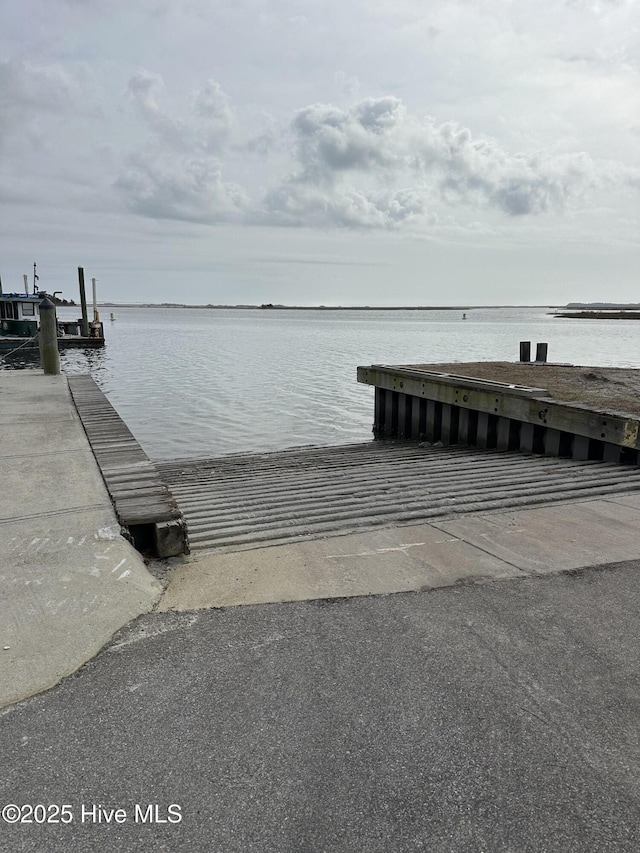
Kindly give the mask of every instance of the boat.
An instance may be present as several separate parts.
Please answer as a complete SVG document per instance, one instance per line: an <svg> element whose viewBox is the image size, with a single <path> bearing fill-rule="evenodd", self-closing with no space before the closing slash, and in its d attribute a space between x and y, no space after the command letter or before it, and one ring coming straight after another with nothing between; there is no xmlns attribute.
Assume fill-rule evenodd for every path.
<svg viewBox="0 0 640 853"><path fill-rule="evenodd" d="M0 289L0 352L11 352L17 349L38 349L39 312L40 304L44 298L48 298L55 303L55 298L43 291L34 294L24 293L3 293ZM94 309L94 321L85 323L90 334L83 335L83 318L71 321L57 319L58 339L58 348L96 348L104 346L105 342L103 325Z"/></svg>

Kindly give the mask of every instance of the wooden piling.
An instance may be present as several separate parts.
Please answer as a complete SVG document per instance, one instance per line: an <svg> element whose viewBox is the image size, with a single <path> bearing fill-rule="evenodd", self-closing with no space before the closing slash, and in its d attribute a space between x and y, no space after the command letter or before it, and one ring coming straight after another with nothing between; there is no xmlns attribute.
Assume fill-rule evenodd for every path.
<svg viewBox="0 0 640 853"><path fill-rule="evenodd" d="M403 438L408 437L406 428L407 416L407 412L410 412L410 398L403 393L398 393L397 414L397 421L396 436L399 438Z"/></svg>
<svg viewBox="0 0 640 853"><path fill-rule="evenodd" d="M458 444L463 445L467 445L469 442L469 410L465 408L460 408L458 422Z"/></svg>
<svg viewBox="0 0 640 853"><path fill-rule="evenodd" d="M520 362L529 363L531 359L531 341L520 341L520 354L519 358Z"/></svg>
<svg viewBox="0 0 640 853"><path fill-rule="evenodd" d="M534 441L534 425L529 423L522 423L520 429L520 435L519 448L522 453L533 453Z"/></svg>
<svg viewBox="0 0 640 853"><path fill-rule="evenodd" d="M535 360L537 364L546 363L548 354L548 343L543 342L541 343L537 343L536 350L536 358Z"/></svg>
<svg viewBox="0 0 640 853"><path fill-rule="evenodd" d="M510 434L511 428L511 421L509 418L499 417L497 427L497 449L501 451L508 451L509 449Z"/></svg>
<svg viewBox="0 0 640 853"><path fill-rule="evenodd" d="M444 445L448 445L452 442L453 412L454 407L448 404L442 404L441 421L440 439Z"/></svg>
<svg viewBox="0 0 640 853"><path fill-rule="evenodd" d="M420 439L421 431L421 411L424 406L424 401L417 397L412 397L411 428L411 439Z"/></svg>
<svg viewBox="0 0 640 853"><path fill-rule="evenodd" d="M488 445L489 425L489 414L485 412L479 412L477 422L476 446L480 448L486 449Z"/></svg>
<svg viewBox="0 0 640 853"><path fill-rule="evenodd" d="M46 298L39 304L40 316L40 329L38 338L41 364L45 375L60 375L60 364L57 335L57 322L55 305L50 299Z"/></svg>
<svg viewBox="0 0 640 853"><path fill-rule="evenodd" d="M572 458L576 460L587 460L589 457L589 449L590 439L584 436L576 435L573 436L572 451Z"/></svg>
<svg viewBox="0 0 640 853"><path fill-rule="evenodd" d="M546 428L544 435L544 454L550 456L559 456L560 447L561 431L553 428Z"/></svg>
<svg viewBox="0 0 640 853"><path fill-rule="evenodd" d="M86 297L84 275L84 270L82 267L78 267L79 288L82 316L82 333L84 337L89 337L89 327Z"/></svg>

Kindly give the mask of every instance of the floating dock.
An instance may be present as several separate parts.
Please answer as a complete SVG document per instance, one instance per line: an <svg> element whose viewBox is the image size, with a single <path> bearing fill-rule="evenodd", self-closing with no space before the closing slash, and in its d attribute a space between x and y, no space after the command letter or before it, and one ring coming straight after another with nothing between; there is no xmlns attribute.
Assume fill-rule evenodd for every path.
<svg viewBox="0 0 640 853"><path fill-rule="evenodd" d="M375 387L374 434L379 437L412 439L454 445L566 457L574 459L638 464L640 446L640 371L620 368L578 367L566 365L481 362L472 364L378 365L357 367L358 381Z"/></svg>

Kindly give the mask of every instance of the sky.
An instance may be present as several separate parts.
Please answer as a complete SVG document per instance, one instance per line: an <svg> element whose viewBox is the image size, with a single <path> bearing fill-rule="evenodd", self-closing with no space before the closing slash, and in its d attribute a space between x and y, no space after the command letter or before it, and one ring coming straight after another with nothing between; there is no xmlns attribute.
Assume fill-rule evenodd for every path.
<svg viewBox="0 0 640 853"><path fill-rule="evenodd" d="M640 18L638 0L0 0L0 273L4 291L22 290L22 277L37 261L40 287L77 299L77 266L98 280L99 299L114 302L174 302L190 304L417 305L563 304L570 301L640 302Z"/></svg>

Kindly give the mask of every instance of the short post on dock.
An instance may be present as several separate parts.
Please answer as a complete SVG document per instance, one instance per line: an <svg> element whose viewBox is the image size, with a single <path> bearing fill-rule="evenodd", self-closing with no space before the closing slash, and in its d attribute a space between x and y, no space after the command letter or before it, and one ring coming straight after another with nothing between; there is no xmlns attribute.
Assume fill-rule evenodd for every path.
<svg viewBox="0 0 640 853"><path fill-rule="evenodd" d="M39 304L40 316L39 345L41 364L45 375L60 375L60 364L57 335L57 322L55 305L50 299L46 298Z"/></svg>

